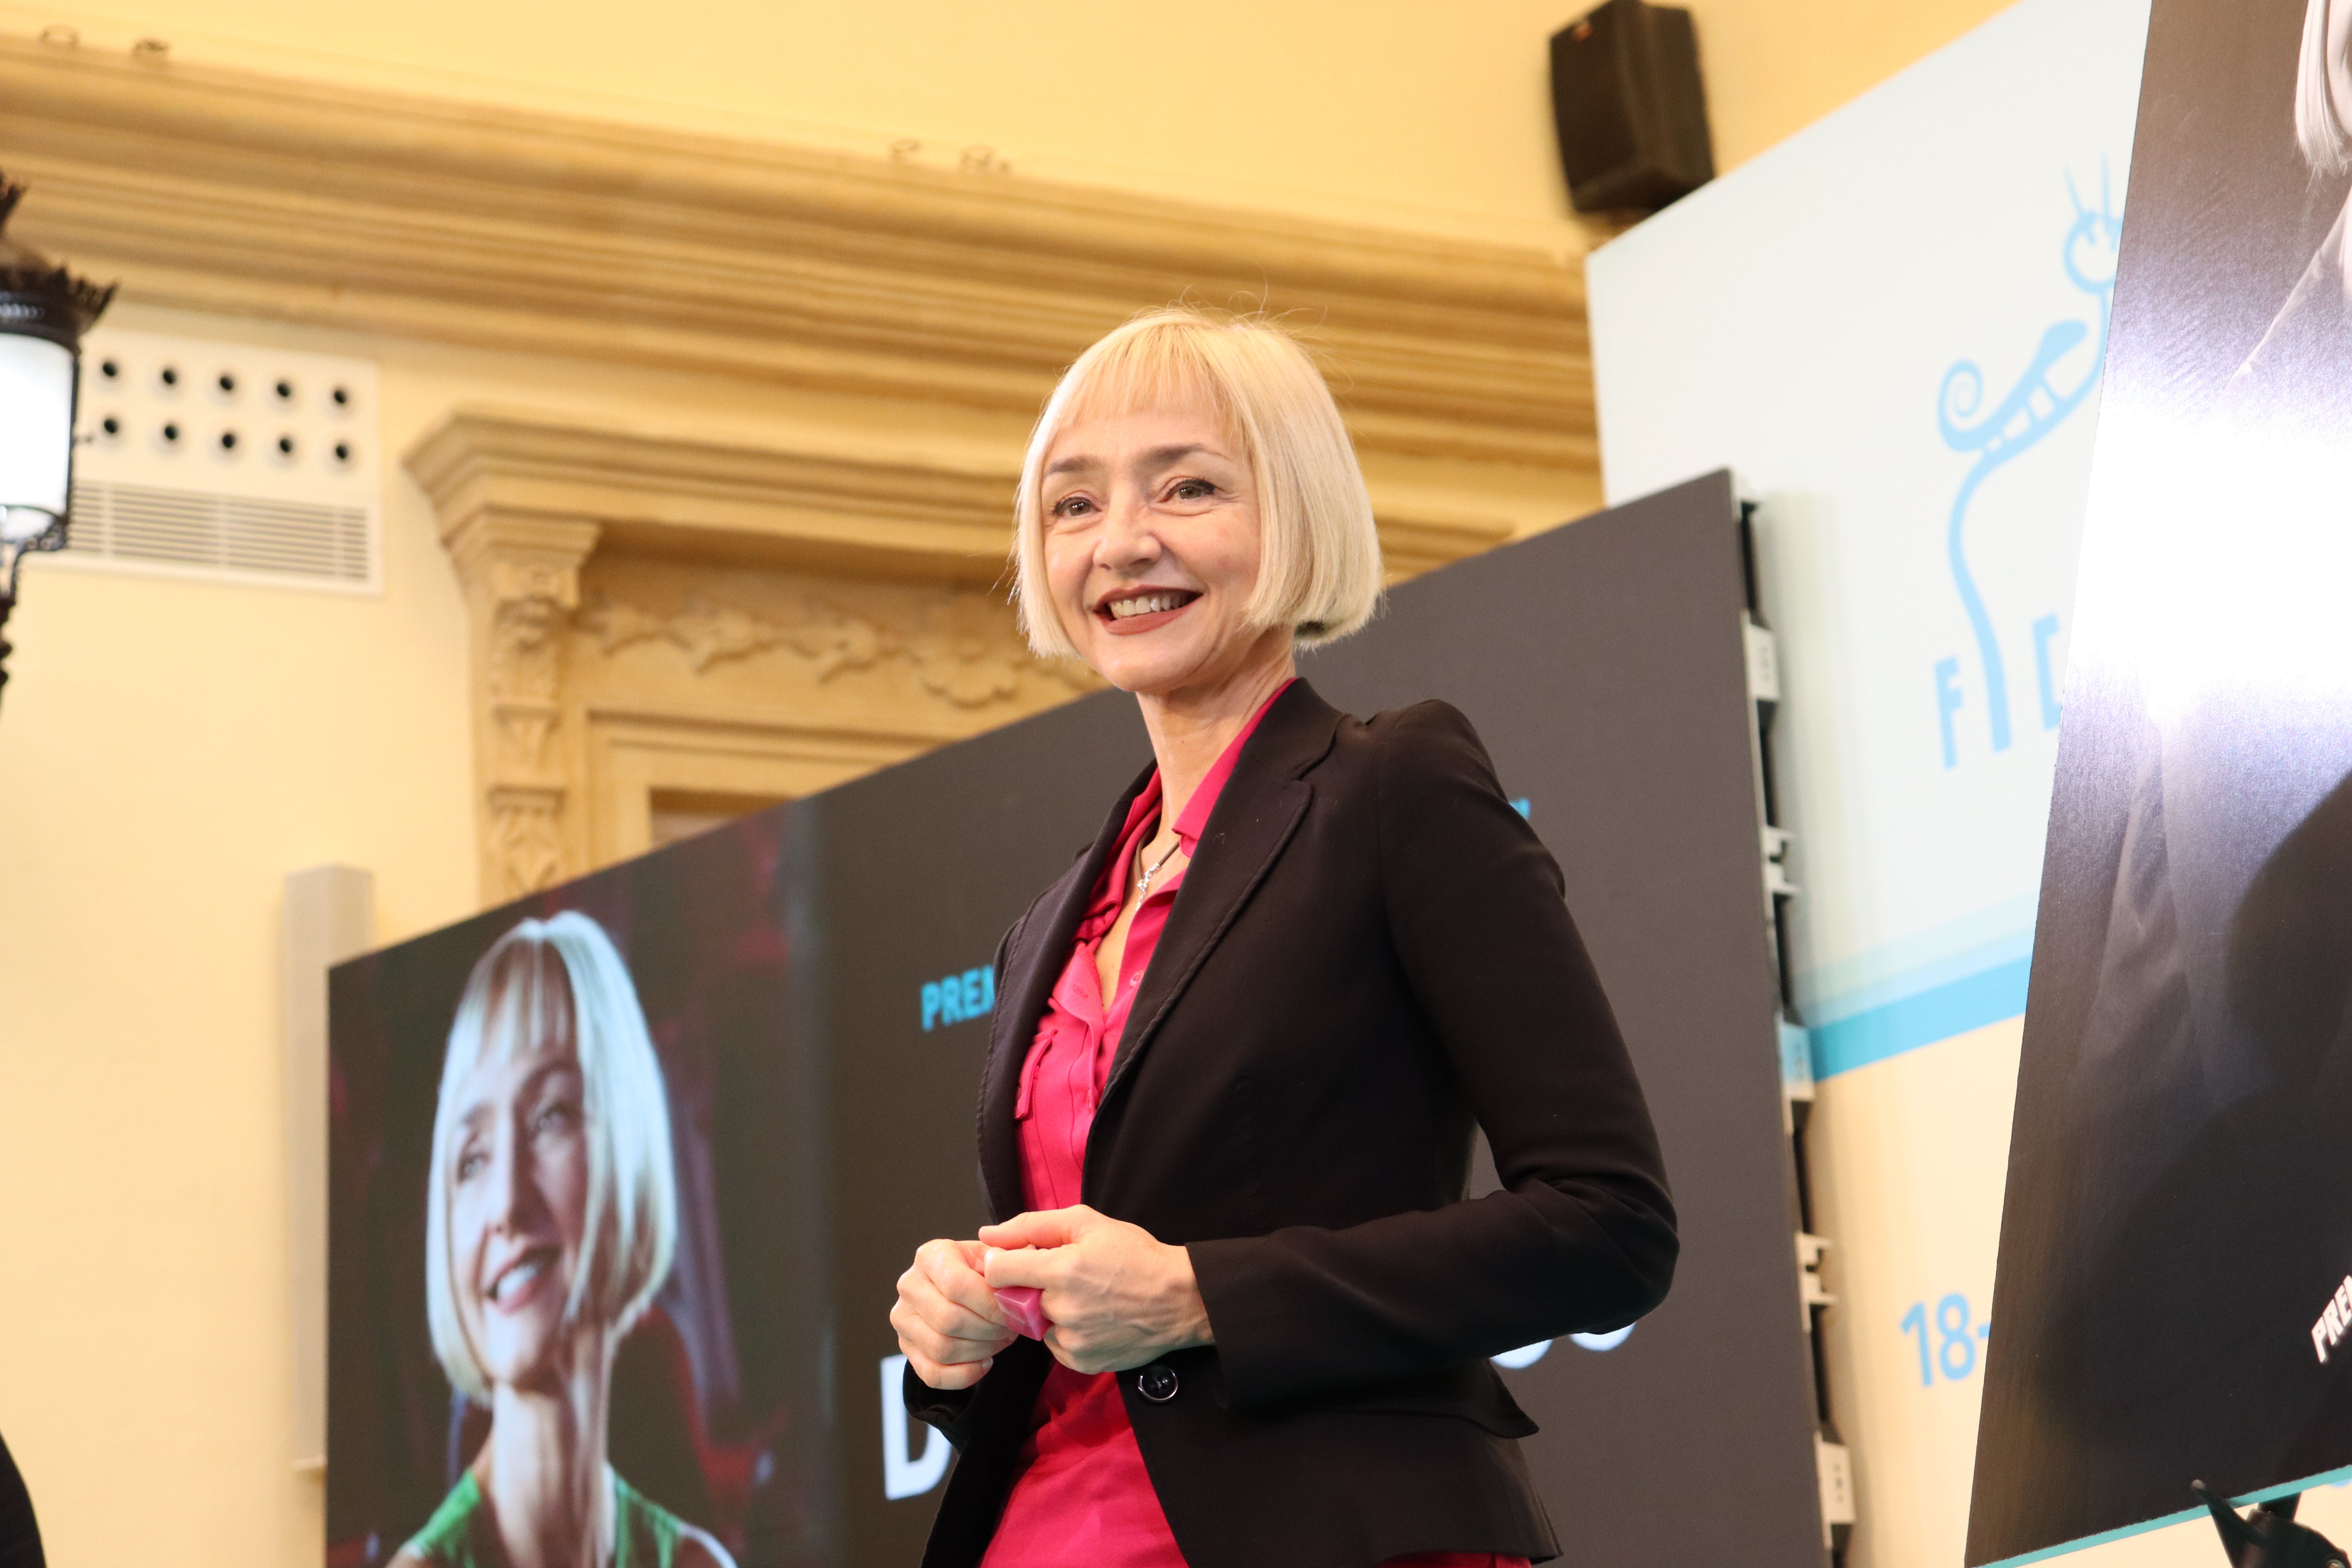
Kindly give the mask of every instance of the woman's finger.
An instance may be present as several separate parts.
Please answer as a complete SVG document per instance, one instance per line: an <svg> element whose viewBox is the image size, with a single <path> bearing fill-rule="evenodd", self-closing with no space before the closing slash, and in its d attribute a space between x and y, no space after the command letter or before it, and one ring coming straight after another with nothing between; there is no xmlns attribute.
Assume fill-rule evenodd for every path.
<svg viewBox="0 0 2352 1568"><path fill-rule="evenodd" d="M929 1243L918 1252L915 1268L939 1296L993 1327L1003 1327L1004 1319L987 1280L976 1266L978 1245L942 1241ZM967 1245L976 1249L974 1254L964 1251Z"/></svg>
<svg viewBox="0 0 2352 1568"><path fill-rule="evenodd" d="M992 1358L1015 1337L1008 1331L969 1320L974 1332L958 1331L966 1325L939 1321L946 1314L927 1312L919 1300L902 1298L890 1313L891 1324L904 1345L940 1364L961 1364Z"/></svg>
<svg viewBox="0 0 2352 1568"><path fill-rule="evenodd" d="M934 1367L948 1364L961 1364L964 1359L949 1349L950 1342L919 1319L901 1308L893 1311L891 1321L902 1352L908 1355L909 1362Z"/></svg>
<svg viewBox="0 0 2352 1568"><path fill-rule="evenodd" d="M1059 1210L1025 1212L1001 1225L985 1226L979 1231L979 1240L987 1247L1006 1249L1028 1247L1047 1248L1064 1246L1074 1240L1098 1215L1089 1207L1081 1204Z"/></svg>
<svg viewBox="0 0 2352 1568"><path fill-rule="evenodd" d="M937 1390L950 1391L970 1387L986 1374L992 1365L990 1361L947 1365L930 1361L902 1342L902 1349L908 1356L909 1367L925 1385Z"/></svg>
<svg viewBox="0 0 2352 1568"><path fill-rule="evenodd" d="M1010 1336L993 1296L982 1280L978 1286L973 1305L945 1293L929 1275L919 1268L911 1268L900 1277L898 1287L900 1304L932 1330L945 1336L994 1346Z"/></svg>
<svg viewBox="0 0 2352 1568"><path fill-rule="evenodd" d="M1064 1282L1069 1264L1065 1249L1025 1247L1018 1249L992 1249L985 1260L984 1284L992 1290L1011 1287L1047 1288Z"/></svg>

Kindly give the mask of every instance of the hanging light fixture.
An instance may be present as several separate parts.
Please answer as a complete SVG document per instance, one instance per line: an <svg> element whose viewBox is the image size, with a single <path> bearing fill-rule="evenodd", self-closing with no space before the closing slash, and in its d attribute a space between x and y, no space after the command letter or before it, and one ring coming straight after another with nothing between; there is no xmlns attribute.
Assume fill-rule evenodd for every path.
<svg viewBox="0 0 2352 1568"><path fill-rule="evenodd" d="M6 237L6 223L24 190L0 175L0 635L16 604L18 565L26 553L63 549L68 536L79 342L113 296L114 288L99 289ZM0 636L0 686L5 686L8 643Z"/></svg>

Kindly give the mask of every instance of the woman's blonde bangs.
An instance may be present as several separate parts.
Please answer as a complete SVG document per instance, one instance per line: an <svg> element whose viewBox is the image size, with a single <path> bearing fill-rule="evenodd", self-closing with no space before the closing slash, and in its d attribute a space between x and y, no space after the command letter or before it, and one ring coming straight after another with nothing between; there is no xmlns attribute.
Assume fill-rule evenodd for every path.
<svg viewBox="0 0 2352 1568"><path fill-rule="evenodd" d="M1075 362L1045 405L1029 444L1016 507L1015 595L1024 636L1040 658L1080 658L1052 605L1044 557L1043 468L1054 441L1071 423L1157 408L1203 405L1246 452L1257 494L1262 540L1259 582L1244 614L1255 626L1290 626L1303 647L1333 640L1360 627L1377 609L1382 581L1378 535L1359 466L1328 384L1302 346L1282 329L1255 318L1216 319L1196 309L1171 308L1142 314L1103 337Z"/></svg>

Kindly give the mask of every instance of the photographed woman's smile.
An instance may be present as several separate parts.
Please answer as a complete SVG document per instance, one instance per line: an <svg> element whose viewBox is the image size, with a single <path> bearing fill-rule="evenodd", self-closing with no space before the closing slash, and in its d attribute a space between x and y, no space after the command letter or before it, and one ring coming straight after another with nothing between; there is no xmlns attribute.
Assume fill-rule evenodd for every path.
<svg viewBox="0 0 2352 1568"><path fill-rule="evenodd" d="M1132 692L1169 695L1223 683L1251 663L1287 659L1288 633L1250 625L1245 613L1258 581L1262 534L1251 467L1223 421L1206 407L1174 407L1102 414L1073 421L1048 453L1043 481L1045 553L1052 598L1066 630L1083 656L1114 685Z"/></svg>
<svg viewBox="0 0 2352 1568"><path fill-rule="evenodd" d="M557 1252L551 1247L535 1248L496 1271L485 1296L493 1308L509 1314L521 1310L541 1295L541 1287L547 1281Z"/></svg>
<svg viewBox="0 0 2352 1568"><path fill-rule="evenodd" d="M472 1259L459 1303L461 1321L492 1376L521 1381L548 1373L562 1356L570 1282L585 1232L588 1182L582 1077L576 1053L560 1038L509 1058L480 1062L465 1085L465 1134L455 1151L452 1222L460 1254Z"/></svg>

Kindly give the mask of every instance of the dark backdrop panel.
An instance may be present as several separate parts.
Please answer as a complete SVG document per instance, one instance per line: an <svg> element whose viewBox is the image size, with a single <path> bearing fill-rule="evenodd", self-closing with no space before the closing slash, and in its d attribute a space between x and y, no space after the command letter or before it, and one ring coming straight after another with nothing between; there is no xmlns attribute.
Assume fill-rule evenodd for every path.
<svg viewBox="0 0 2352 1568"><path fill-rule="evenodd" d="M1566 1342L1506 1381L1544 1431L1527 1445L1570 1563L1815 1563L1822 1560L1806 1329L1798 1299L1775 1028L1776 984L1761 885L1740 616L1745 602L1735 500L1720 474L1604 513L1405 584L1375 632L1312 658L1307 672L1333 703L1358 713L1435 696L1467 712L1567 878L1569 900L1624 1032L1658 1124L1685 1247L1670 1298L1617 1350L1597 1354Z"/></svg>
<svg viewBox="0 0 2352 1568"><path fill-rule="evenodd" d="M843 1365L839 1433L846 1487L847 1562L863 1567L919 1562L940 1489L896 1502L884 1499L878 1365L898 1350L887 1316L897 1279L920 1243L936 1237L971 1237L987 1218L978 1173L974 1108L990 1026L983 1017L923 1029L921 986L992 964L999 939L1038 893L1090 842L1098 817L1150 756L1132 699L1109 692L936 752L797 805L824 851L815 900L824 937L826 1030L833 1063L831 1131L837 1205L837 1289Z"/></svg>
<svg viewBox="0 0 2352 1568"><path fill-rule="evenodd" d="M1744 599L1736 505L1719 474L1428 575L1401 587L1372 629L1303 661L1303 673L1333 703L1360 715L1435 696L1466 711L1568 877L1570 902L1621 1019L1660 1126L1686 1245L1673 1296L1619 1348L1601 1354L1561 1342L1532 1366L1504 1374L1544 1431L1527 1447L1570 1562L1817 1564L1822 1557L1811 1444L1810 1371L1791 1240L1769 931L1763 902L1740 621ZM1131 699L1109 692L803 803L821 825L840 1192L845 1469L856 1562L912 1561L937 1496L883 1501L872 1369L896 1348L882 1310L913 1247L932 1235L968 1234L980 1213L971 1110L986 1025L920 1029L919 983L988 962L1003 930L1091 838L1110 802L1150 757Z"/></svg>

